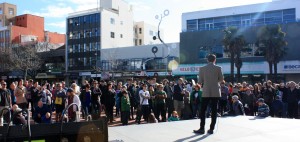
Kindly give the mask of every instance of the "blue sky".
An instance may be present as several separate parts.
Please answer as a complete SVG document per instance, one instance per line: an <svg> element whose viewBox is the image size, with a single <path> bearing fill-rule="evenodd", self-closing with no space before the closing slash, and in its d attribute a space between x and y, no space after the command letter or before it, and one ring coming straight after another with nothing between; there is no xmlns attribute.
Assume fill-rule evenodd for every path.
<svg viewBox="0 0 300 142"><path fill-rule="evenodd" d="M157 20L155 20L155 15L162 14L165 9L167 9L170 11L170 15L164 18L161 26L164 31L165 42L179 42L179 34L181 31L181 14L185 12L216 8L258 3L273 1L271 0L124 0L133 6L134 10L134 15L135 21L145 21L150 24L155 25L159 24ZM97 7L97 0L0 0L1 4L3 2L11 3L17 5L17 14L19 15L27 13L43 16L45 19L45 26L46 30L48 30L61 33L65 33L65 20L68 14L73 12L85 10Z"/></svg>

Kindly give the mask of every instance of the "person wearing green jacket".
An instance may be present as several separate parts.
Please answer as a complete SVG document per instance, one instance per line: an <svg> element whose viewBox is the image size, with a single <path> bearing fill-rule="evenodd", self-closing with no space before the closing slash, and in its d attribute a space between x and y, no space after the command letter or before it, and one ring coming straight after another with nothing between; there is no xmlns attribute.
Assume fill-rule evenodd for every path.
<svg viewBox="0 0 300 142"><path fill-rule="evenodd" d="M124 91L122 92L123 96L121 98L121 119L122 125L128 125L128 121L130 116L130 99L127 91Z"/></svg>
<svg viewBox="0 0 300 142"><path fill-rule="evenodd" d="M200 115L201 105L202 91L200 90L201 88L202 87L198 84L196 84L194 88L194 90L191 94L190 99L192 107L193 117L195 118L199 117L198 118L200 117L199 113Z"/></svg>

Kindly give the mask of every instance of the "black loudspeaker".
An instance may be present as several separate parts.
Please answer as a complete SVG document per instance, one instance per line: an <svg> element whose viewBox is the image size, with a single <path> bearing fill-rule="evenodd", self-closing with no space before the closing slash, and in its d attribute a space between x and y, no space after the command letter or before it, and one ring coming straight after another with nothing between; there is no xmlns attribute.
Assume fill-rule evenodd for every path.
<svg viewBox="0 0 300 142"><path fill-rule="evenodd" d="M0 127L0 142L5 141L9 142L13 141L17 142L22 141L32 141L36 140L48 142L108 142L108 128L106 118L102 118L94 121L82 122L72 122L66 123L42 124L30 125L31 133L31 137L29 131L28 126L9 126L8 130L8 126Z"/></svg>

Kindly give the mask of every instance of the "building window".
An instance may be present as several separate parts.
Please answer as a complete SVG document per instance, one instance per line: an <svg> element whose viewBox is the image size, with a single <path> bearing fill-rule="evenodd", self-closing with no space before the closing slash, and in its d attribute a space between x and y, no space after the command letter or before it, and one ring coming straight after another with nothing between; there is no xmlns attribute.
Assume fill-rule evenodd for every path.
<svg viewBox="0 0 300 142"><path fill-rule="evenodd" d="M197 20L187 20L187 31L196 31L197 29Z"/></svg>
<svg viewBox="0 0 300 142"><path fill-rule="evenodd" d="M2 8L0 8L0 14L3 14Z"/></svg>
<svg viewBox="0 0 300 142"><path fill-rule="evenodd" d="M3 25L2 24L2 20L0 18L0 27L5 26Z"/></svg>
<svg viewBox="0 0 300 142"><path fill-rule="evenodd" d="M14 15L14 9L13 8L9 8L9 13L10 15Z"/></svg>
<svg viewBox="0 0 300 142"><path fill-rule="evenodd" d="M139 45L142 45L142 39L139 39Z"/></svg>
<svg viewBox="0 0 300 142"><path fill-rule="evenodd" d="M115 20L116 19L112 18L110 19L110 23L114 25L115 24Z"/></svg>
<svg viewBox="0 0 300 142"><path fill-rule="evenodd" d="M142 34L142 28L139 28L139 34Z"/></svg>
<svg viewBox="0 0 300 142"><path fill-rule="evenodd" d="M136 39L134 41L136 47L138 44L138 40Z"/></svg>
<svg viewBox="0 0 300 142"><path fill-rule="evenodd" d="M120 34L120 38L123 38L123 34Z"/></svg>
<svg viewBox="0 0 300 142"><path fill-rule="evenodd" d="M111 38L115 38L115 33L113 32L111 32L110 36L111 34Z"/></svg>

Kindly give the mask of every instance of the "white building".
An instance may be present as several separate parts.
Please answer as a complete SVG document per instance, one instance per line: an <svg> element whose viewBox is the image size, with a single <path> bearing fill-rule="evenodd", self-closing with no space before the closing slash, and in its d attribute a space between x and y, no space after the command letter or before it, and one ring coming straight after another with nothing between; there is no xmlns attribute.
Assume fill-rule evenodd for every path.
<svg viewBox="0 0 300 142"><path fill-rule="evenodd" d="M270 24L267 20L274 23L282 23L289 22L288 19L294 19L294 17L290 18L289 16L288 10L295 10L296 20L299 21L300 19L300 0L278 0L270 2L255 4L238 6L222 8L215 9L203 10L192 12L182 13L182 32L189 31L194 31L214 29L220 29L230 25L235 26L261 25L266 24ZM261 13L258 16L257 13ZM287 21L284 20L287 19Z"/></svg>
<svg viewBox="0 0 300 142"><path fill-rule="evenodd" d="M158 38L158 27L154 26L144 22L145 21L141 21L139 22L135 22L134 25L134 36L135 34L134 44L135 46L146 45L159 44L161 43ZM160 30L160 36L162 40L163 38L163 30ZM153 36L156 36L157 39L155 40L153 40Z"/></svg>

